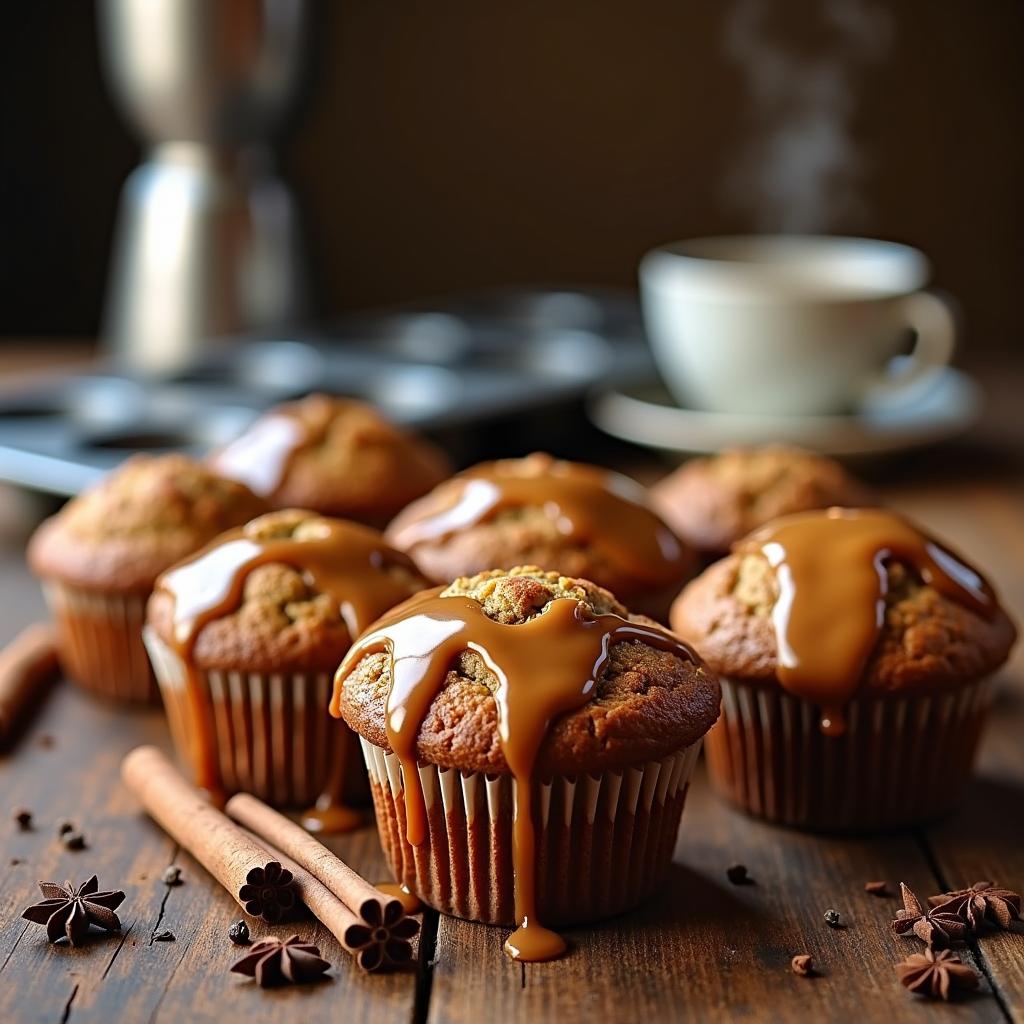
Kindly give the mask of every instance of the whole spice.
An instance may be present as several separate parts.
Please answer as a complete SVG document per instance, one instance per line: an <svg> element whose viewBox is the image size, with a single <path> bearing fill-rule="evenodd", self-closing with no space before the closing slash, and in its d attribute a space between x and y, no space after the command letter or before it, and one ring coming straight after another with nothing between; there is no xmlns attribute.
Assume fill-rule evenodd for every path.
<svg viewBox="0 0 1024 1024"><path fill-rule="evenodd" d="M826 923L832 928L838 928L842 927L842 918L838 911L834 909L829 909L825 911L823 916Z"/></svg>
<svg viewBox="0 0 1024 1024"><path fill-rule="evenodd" d="M814 973L813 958L808 954L801 954L793 957L791 961L791 968L792 972L798 975L806 977Z"/></svg>
<svg viewBox="0 0 1024 1024"><path fill-rule="evenodd" d="M866 892L871 895L879 897L885 897L890 896L886 881L868 881L864 887Z"/></svg>
<svg viewBox="0 0 1024 1024"><path fill-rule="evenodd" d="M937 910L952 908L975 930L982 930L985 926L1004 930L1009 929L1013 921L1021 919L1021 896L1017 892L994 886L991 882L978 881L971 888L947 893L929 898L928 903Z"/></svg>
<svg viewBox="0 0 1024 1024"><path fill-rule="evenodd" d="M734 885L748 884L752 881L748 874L748 870L745 865L739 863L729 866L726 870L726 875L729 881Z"/></svg>
<svg viewBox="0 0 1024 1024"><path fill-rule="evenodd" d="M410 940L419 932L419 922L407 916L398 901L393 901L382 909L376 904L364 909L367 923L359 923L348 930L349 945L355 951L358 964L365 970L370 971L409 963L414 958Z"/></svg>
<svg viewBox="0 0 1024 1024"><path fill-rule="evenodd" d="M282 866L279 862L271 861L262 867L258 866L251 869L246 876L246 882L239 890L239 896L247 913L255 917L261 917L269 923L277 923L295 907L296 899L292 872Z"/></svg>
<svg viewBox="0 0 1024 1024"><path fill-rule="evenodd" d="M172 942L176 941L176 936L171 932L166 930L159 933L154 936L154 941L159 942Z"/></svg>
<svg viewBox="0 0 1024 1024"><path fill-rule="evenodd" d="M21 831L27 831L31 830L33 821L33 816L31 811L25 808L17 808L13 814L13 818Z"/></svg>
<svg viewBox="0 0 1024 1024"><path fill-rule="evenodd" d="M250 942L250 931L247 923L243 920L239 920L232 925L229 930L228 935L231 942L237 945L248 945Z"/></svg>
<svg viewBox="0 0 1024 1024"><path fill-rule="evenodd" d="M314 981L323 975L331 965L320 957L320 951L315 945L302 942L296 934L283 941L275 937L269 937L258 940L246 954L231 967L231 971L252 977L260 987L269 987L289 983L302 983Z"/></svg>
<svg viewBox="0 0 1024 1024"><path fill-rule="evenodd" d="M181 884L181 868L173 864L166 867L161 876L162 883L168 886L175 886Z"/></svg>
<svg viewBox="0 0 1024 1024"><path fill-rule="evenodd" d="M939 998L948 1001L953 993L978 988L979 977L973 969L964 963L950 950L934 950L930 948L923 953L913 954L895 968L901 984L910 991L931 998Z"/></svg>
<svg viewBox="0 0 1024 1024"><path fill-rule="evenodd" d="M52 882L39 882L39 888L46 899L26 909L21 916L28 921L46 926L48 940L55 943L62 937L66 937L72 946L78 945L88 933L91 925L110 931L120 930L120 920L114 912L126 896L122 891L98 891L98 878L94 875L76 888L68 881L62 886Z"/></svg>
<svg viewBox="0 0 1024 1024"><path fill-rule="evenodd" d="M914 934L930 947L945 948L953 941L963 938L968 933L968 924L960 912L968 897L958 896L941 905L925 910L916 896L902 881L900 886L904 907L897 912L897 918L890 924L896 935Z"/></svg>

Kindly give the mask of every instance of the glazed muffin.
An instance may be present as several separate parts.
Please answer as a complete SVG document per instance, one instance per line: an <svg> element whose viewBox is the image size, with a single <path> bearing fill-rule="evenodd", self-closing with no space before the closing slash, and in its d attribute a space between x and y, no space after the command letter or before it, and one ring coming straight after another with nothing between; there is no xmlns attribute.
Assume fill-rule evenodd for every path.
<svg viewBox="0 0 1024 1024"><path fill-rule="evenodd" d="M779 516L834 506L852 507L873 504L867 488L848 474L836 460L794 447L771 445L762 447L728 450L716 456L691 460L653 486L650 493L656 508L678 535L702 553L708 561L727 554L732 544L758 527Z"/></svg>
<svg viewBox="0 0 1024 1024"><path fill-rule="evenodd" d="M372 406L356 401L315 394L298 401L278 405L261 417L241 436L209 457L210 465L219 473L247 484L276 508L300 507L382 528L405 505L424 494L453 472L448 459L437 447L387 421Z"/></svg>
<svg viewBox="0 0 1024 1024"><path fill-rule="evenodd" d="M608 591L588 581L528 567L485 572L411 598L360 638L338 671L331 710L359 734L369 770L381 840L394 876L428 904L448 914L489 923L521 926L505 949L523 959L545 959L560 952L560 939L542 926L587 922L626 910L650 894L664 878L671 859L690 776L703 736L719 714L719 684L691 649L649 619L631 615Z"/></svg>
<svg viewBox="0 0 1024 1024"><path fill-rule="evenodd" d="M692 575L696 558L650 507L646 491L630 479L595 466L557 460L538 452L527 457L479 464L450 479L403 511L385 531L393 545L408 552L426 576L439 584L488 569L530 564L568 576L589 579L610 590L635 610L663 620L681 583Z"/></svg>
<svg viewBox="0 0 1024 1024"><path fill-rule="evenodd" d="M133 457L94 487L67 503L59 513L41 524L27 548L29 564L40 578L59 632L62 661L74 681L94 694L129 701L153 700L158 695L141 637L146 602L157 575L225 530L266 511L267 506L244 485L221 478L202 464L180 454Z"/></svg>
<svg viewBox="0 0 1024 1024"><path fill-rule="evenodd" d="M856 830L907 826L948 812L965 790L991 696L990 675L1005 662L1016 632L984 578L950 551L895 514L886 511L832 509L780 518L737 544L733 554L709 568L683 591L671 613L673 631L697 647L723 683L723 715L707 742L709 774L716 791L749 812L791 825L822 830Z"/></svg>
<svg viewBox="0 0 1024 1024"><path fill-rule="evenodd" d="M165 703L173 739L181 760L192 769L196 784L219 796L247 790L276 806L310 809L308 827L334 831L354 822L343 803L367 788L358 748L327 714L332 675L356 636L386 610L427 585L406 556L389 548L377 530L302 510L284 510L267 514L222 535L198 553L160 576L150 600L145 638Z"/></svg>

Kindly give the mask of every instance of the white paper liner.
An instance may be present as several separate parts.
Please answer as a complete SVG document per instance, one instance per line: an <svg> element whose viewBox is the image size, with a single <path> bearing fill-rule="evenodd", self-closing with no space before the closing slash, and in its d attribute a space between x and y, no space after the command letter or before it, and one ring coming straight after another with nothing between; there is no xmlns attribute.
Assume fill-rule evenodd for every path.
<svg viewBox="0 0 1024 1024"><path fill-rule="evenodd" d="M591 921L630 909L651 893L663 880L670 864L690 779L700 751L700 741L665 759L599 775L561 776L535 786L538 914L544 924L561 925ZM361 738L363 753L369 772L382 845L394 875L428 904L447 914L493 924L514 924L512 830L516 782L508 775L490 776L422 765L419 770L427 809L429 832L426 842L414 848L406 840L402 769L398 757Z"/></svg>
<svg viewBox="0 0 1024 1024"><path fill-rule="evenodd" d="M329 673L293 674L209 671L199 672L198 709L211 724L218 777L214 785L225 793L248 792L276 807L309 807L325 791L335 759L345 752L337 750L351 734L345 725L331 718L327 711L333 683ZM166 709L172 738L182 762L196 766L195 729L186 669L180 657L147 627L143 633Z"/></svg>
<svg viewBox="0 0 1024 1024"><path fill-rule="evenodd" d="M746 684L722 677L722 714L706 741L709 776L716 791L749 812L788 825L823 830L857 830L901 827L932 819L952 809L969 782L974 755L993 694L989 679L933 695L886 695L859 697L846 707L847 730L842 737L826 737L819 728L820 710L811 703L774 689Z"/></svg>
<svg viewBox="0 0 1024 1024"><path fill-rule="evenodd" d="M107 595L78 590L50 580L43 584L44 594L59 632L61 659L73 682L89 692L103 697L129 702L151 702L157 699L157 688L142 640L142 630L145 622L147 594Z"/></svg>

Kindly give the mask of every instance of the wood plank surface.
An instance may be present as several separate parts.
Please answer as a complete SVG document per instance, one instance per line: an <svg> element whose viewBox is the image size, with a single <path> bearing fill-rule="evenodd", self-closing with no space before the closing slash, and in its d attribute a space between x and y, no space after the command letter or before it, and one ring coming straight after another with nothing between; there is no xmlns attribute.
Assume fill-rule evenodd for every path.
<svg viewBox="0 0 1024 1024"><path fill-rule="evenodd" d="M1024 654L1020 649L1001 680L1001 692L983 748L981 774L963 811L925 833L851 840L810 836L756 822L718 804L699 776L690 793L669 887L640 911L570 935L572 954L557 963L522 967L501 954L504 931L427 914L423 961L417 970L385 978L359 975L331 937L312 922L293 928L317 943L334 966L328 981L316 986L265 992L226 970L239 951L226 940L227 927L241 915L232 900L143 816L116 776L121 755L138 742L168 743L160 712L129 713L90 701L68 685L57 686L15 747L0 754L0 1021L93 1022L124 1021L375 1021L622 1021L985 1021L1024 1020L1024 935L997 935L964 952L986 975L981 993L949 1007L910 997L897 983L892 966L919 945L893 936L887 925L898 904L863 892L867 880L906 881L923 895L986 877L1019 889L1024 880ZM988 569L1007 605L1024 610L1024 490L1018 482L952 484L938 479L911 487L890 486L885 495ZM83 880L96 871L102 885L126 889L122 935L99 938L80 950L48 946L42 929L20 920L20 911L36 899L36 878ZM0 554L0 642L43 613L41 598L12 545ZM370 828L331 844L369 877L386 877L375 834ZM65 816L86 831L89 849L69 853L55 839L56 823ZM789 971L790 957L811 952L821 974L802 979ZM21 834L9 817L18 804L36 812L36 830ZM724 874L734 862L747 864L755 884L733 887ZM169 891L158 878L171 861L181 865L186 882ZM848 927L830 930L821 917L828 907L840 911ZM173 944L152 941L163 928L177 935Z"/></svg>

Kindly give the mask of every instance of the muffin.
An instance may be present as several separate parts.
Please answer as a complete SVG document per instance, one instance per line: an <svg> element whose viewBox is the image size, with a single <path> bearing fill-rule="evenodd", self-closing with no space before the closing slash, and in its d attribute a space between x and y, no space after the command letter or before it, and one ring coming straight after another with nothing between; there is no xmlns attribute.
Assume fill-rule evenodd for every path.
<svg viewBox="0 0 1024 1024"><path fill-rule="evenodd" d="M815 830L861 830L908 826L937 817L952 808L964 791L992 693L988 677L1003 664L1015 639L1015 630L983 577L953 553L893 512L833 509L781 517L738 543L732 555L710 567L684 590L671 611L673 631L694 645L722 678L723 716L707 740L709 775L716 791L747 811L778 822Z"/></svg>
<svg viewBox="0 0 1024 1024"><path fill-rule="evenodd" d="M220 797L245 790L278 807L319 808L307 814L309 828L335 832L353 822L344 804L367 785L357 745L327 714L332 676L356 635L387 610L427 585L406 556L389 548L376 530L302 510L284 510L267 514L222 535L197 554L159 576L149 605L145 638L165 704L175 746L199 786Z"/></svg>
<svg viewBox="0 0 1024 1024"><path fill-rule="evenodd" d="M337 673L331 710L360 735L370 777L382 845L396 879L441 912L469 919L518 927L505 950L523 960L551 958L565 947L545 926L593 921L628 909L650 894L667 875L691 772L703 737L719 713L718 681L686 645L647 618L632 616L608 591L588 581L530 567L485 572L421 594L396 609L356 642Z"/></svg>
<svg viewBox="0 0 1024 1024"><path fill-rule="evenodd" d="M385 531L393 545L409 553L426 576L439 584L490 569L530 564L568 576L589 579L615 593L634 610L664 620L673 597L695 568L695 556L650 508L646 491L630 479L597 467L557 460L538 452L527 457L479 464L450 479L403 511Z"/></svg>
<svg viewBox="0 0 1024 1024"><path fill-rule="evenodd" d="M650 493L655 507L681 538L700 551L707 563L728 553L732 543L778 516L835 506L861 506L873 503L867 489L832 459L794 447L771 445L761 447L729 450L715 456L691 460L653 486Z"/></svg>
<svg viewBox="0 0 1024 1024"><path fill-rule="evenodd" d="M372 406L356 401L315 394L294 402L278 405L254 422L238 439L210 455L209 464L219 473L247 484L253 491L265 497L273 508L308 508L328 516L345 518L382 528L405 505L424 494L452 473L452 466L439 448L385 420Z"/></svg>
<svg viewBox="0 0 1024 1024"><path fill-rule="evenodd" d="M200 463L181 455L134 456L97 485L71 501L38 528L28 546L28 561L40 579L59 632L62 662L74 681L96 695L128 701L151 701L158 695L141 637L146 602L157 575L225 530L267 511L267 506L244 485L221 478Z"/></svg>

